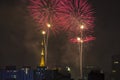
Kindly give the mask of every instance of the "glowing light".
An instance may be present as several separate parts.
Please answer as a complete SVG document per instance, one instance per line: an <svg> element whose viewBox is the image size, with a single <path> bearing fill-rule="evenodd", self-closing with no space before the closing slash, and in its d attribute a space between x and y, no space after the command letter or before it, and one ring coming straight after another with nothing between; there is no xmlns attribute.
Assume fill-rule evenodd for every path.
<svg viewBox="0 0 120 80"><path fill-rule="evenodd" d="M84 41L79 37L77 37L77 42L79 42L83 43Z"/></svg>
<svg viewBox="0 0 120 80"><path fill-rule="evenodd" d="M25 73L28 74L28 72L29 68L25 68Z"/></svg>
<svg viewBox="0 0 120 80"><path fill-rule="evenodd" d="M70 41L70 42L75 43L83 42L81 43L85 42L89 42L96 39L95 37L89 36L87 37L86 37L81 40L80 37L75 38L71 38Z"/></svg>
<svg viewBox="0 0 120 80"><path fill-rule="evenodd" d="M42 55L44 55L44 52L42 48L41 56Z"/></svg>
<svg viewBox="0 0 120 80"><path fill-rule="evenodd" d="M13 75L14 78L16 78L16 75Z"/></svg>
<svg viewBox="0 0 120 80"><path fill-rule="evenodd" d="M43 66L45 66L45 55L43 45L42 46L41 57L40 64L41 68ZM43 43L43 42L42 41L42 43Z"/></svg>
<svg viewBox="0 0 120 80"><path fill-rule="evenodd" d="M82 43L85 41L81 40L79 41Z"/></svg>
<svg viewBox="0 0 120 80"><path fill-rule="evenodd" d="M50 35L49 31L50 32L49 30L53 30L52 31L54 34L58 32L61 28L59 28L60 20L59 22L58 16L59 18L58 14L59 16L58 10L60 6L60 1L62 0L29 0L30 2L29 6L28 7L30 14L33 18L35 21L36 22L38 23L39 27L39 29L44 30L46 31L46 35L44 36L45 48L45 53L46 65L47 63L47 51L48 43L49 33ZM49 22L50 24L47 23ZM50 27L51 29L49 29ZM43 32L42 34L44 34Z"/></svg>
<svg viewBox="0 0 120 80"><path fill-rule="evenodd" d="M115 61L114 64L119 64L119 61Z"/></svg>
<svg viewBox="0 0 120 80"><path fill-rule="evenodd" d="M66 70L70 72L71 71L70 67L65 67L68 69Z"/></svg>
<svg viewBox="0 0 120 80"><path fill-rule="evenodd" d="M113 73L117 72L115 71L117 70L112 70Z"/></svg>
<svg viewBox="0 0 120 80"><path fill-rule="evenodd" d="M51 27L51 25L49 24L47 24L47 28L46 26L46 23L50 22L48 23L51 23L52 24L52 28L51 29L54 33L60 30L60 28L58 26L60 22L58 18L59 12L58 14L58 10L60 6L60 0L29 0L30 2L29 6L28 7L29 12L31 16L32 16L36 23L37 21L38 24L40 29L47 30L48 27Z"/></svg>
<svg viewBox="0 0 120 80"><path fill-rule="evenodd" d="M80 37L77 37L77 40L80 41L81 40Z"/></svg>
<svg viewBox="0 0 120 80"><path fill-rule="evenodd" d="M80 28L83 29L84 29L84 25L81 25Z"/></svg>
<svg viewBox="0 0 120 80"><path fill-rule="evenodd" d="M50 28L52 26L48 23L47 22L47 27Z"/></svg>
<svg viewBox="0 0 120 80"><path fill-rule="evenodd" d="M42 34L45 35L47 33L44 31L42 31Z"/></svg>

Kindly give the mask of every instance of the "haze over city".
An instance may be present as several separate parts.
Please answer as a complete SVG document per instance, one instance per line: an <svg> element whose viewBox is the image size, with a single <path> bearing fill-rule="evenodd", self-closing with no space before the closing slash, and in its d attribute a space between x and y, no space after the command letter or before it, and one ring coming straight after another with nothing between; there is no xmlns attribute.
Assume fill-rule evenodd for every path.
<svg viewBox="0 0 120 80"><path fill-rule="evenodd" d="M41 32L37 29L38 25L30 15L27 6L28 8L28 1L26 0L1 0L0 3L0 66L2 67L8 65L12 65L21 66L28 65L33 67L34 68L39 65L40 61L41 46L42 36ZM92 6L94 13L95 20L94 25L92 37L93 35L96 39L87 43L84 44L83 55L83 67L92 66L93 66L102 70L104 71L107 76L111 73L112 69L112 56L118 54L120 54L119 43L120 45L120 36L119 38L120 30L119 32L120 27L119 20L120 16L120 12L119 8L120 6L118 1L106 0L99 0L101 1L93 0L88 0L88 1ZM70 43L67 37L68 36L66 32L64 32L60 31L59 34L55 34L51 32L49 37L48 52L48 67L52 67L57 66L57 67L62 66L70 66L72 71L73 76L78 76L79 74L79 64L78 62L79 58L78 45L74 44L75 43Z"/></svg>

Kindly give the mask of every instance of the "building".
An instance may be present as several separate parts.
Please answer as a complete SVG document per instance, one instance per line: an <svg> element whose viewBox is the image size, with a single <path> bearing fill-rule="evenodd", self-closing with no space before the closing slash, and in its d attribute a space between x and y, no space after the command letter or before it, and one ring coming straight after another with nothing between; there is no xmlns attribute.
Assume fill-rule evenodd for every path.
<svg viewBox="0 0 120 80"><path fill-rule="evenodd" d="M71 80L71 76L69 70L70 72L70 68L68 67L64 69L48 69L46 68L45 57L45 52L44 43L42 43L42 46L41 57L39 66L35 69L31 69L31 67L27 66L25 66L20 69L16 69L16 66L7 66L6 69L1 69L0 72L0 80Z"/></svg>
<svg viewBox="0 0 120 80"><path fill-rule="evenodd" d="M104 74L100 72L102 71L99 70L91 70L91 71L88 75L88 80L104 80Z"/></svg>
<svg viewBox="0 0 120 80"><path fill-rule="evenodd" d="M47 69L45 68L47 67L42 67L38 66L37 69L34 70L34 80L45 80L45 73Z"/></svg>
<svg viewBox="0 0 120 80"><path fill-rule="evenodd" d="M45 67L38 66L36 69L33 69L28 66L25 66L19 69L15 69L17 68L14 66L8 66L4 69L0 69L0 80L71 80L71 76L70 72L66 69L48 69Z"/></svg>
<svg viewBox="0 0 120 80"><path fill-rule="evenodd" d="M0 80L16 80L17 75L17 71L15 66L6 66L6 68L5 69L1 69L0 72Z"/></svg>
<svg viewBox="0 0 120 80"><path fill-rule="evenodd" d="M34 80L33 75L33 71L29 66L25 66L23 67L17 71L17 80Z"/></svg>
<svg viewBox="0 0 120 80"><path fill-rule="evenodd" d="M102 74L100 73L104 74L103 70L96 66L90 65L86 65L88 66L83 67L83 80L88 80L89 77L90 79L91 72L92 72L96 73L95 72Z"/></svg>
<svg viewBox="0 0 120 80"><path fill-rule="evenodd" d="M0 69L0 80L4 80L3 79L4 70L2 69Z"/></svg>
<svg viewBox="0 0 120 80"><path fill-rule="evenodd" d="M120 55L113 55L112 58L112 72L111 70L112 74L112 78L111 76L112 80L120 80L120 74L119 76L120 72Z"/></svg>

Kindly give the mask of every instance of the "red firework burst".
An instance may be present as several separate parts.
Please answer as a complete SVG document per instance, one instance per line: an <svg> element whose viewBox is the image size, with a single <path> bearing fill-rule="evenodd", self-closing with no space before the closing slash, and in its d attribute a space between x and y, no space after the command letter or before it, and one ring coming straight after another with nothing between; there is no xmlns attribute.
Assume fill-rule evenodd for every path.
<svg viewBox="0 0 120 80"><path fill-rule="evenodd" d="M30 12L31 15L38 24L39 22L40 29L47 30L47 26L46 28L47 24L50 24L52 28L51 28L53 32L57 32L55 31L59 30L58 23L59 22L57 18L58 15L57 10L59 7L59 1L61 0L30 0L30 4L28 8Z"/></svg>
<svg viewBox="0 0 120 80"><path fill-rule="evenodd" d="M84 25L85 27L85 29L90 30L92 29L94 25L93 26L94 19L93 15L94 13L92 8L90 4L87 4L89 3L85 0L61 0L60 4L61 6L59 9L59 13L60 11L59 16L61 21L61 25L62 23L64 27L63 28L64 30L69 31L76 33L80 32L80 25Z"/></svg>
<svg viewBox="0 0 120 80"><path fill-rule="evenodd" d="M89 36L85 38L81 41L84 42L89 42L96 39L95 37ZM78 43L80 42L76 39L78 38L74 38L70 39L70 42L74 43Z"/></svg>

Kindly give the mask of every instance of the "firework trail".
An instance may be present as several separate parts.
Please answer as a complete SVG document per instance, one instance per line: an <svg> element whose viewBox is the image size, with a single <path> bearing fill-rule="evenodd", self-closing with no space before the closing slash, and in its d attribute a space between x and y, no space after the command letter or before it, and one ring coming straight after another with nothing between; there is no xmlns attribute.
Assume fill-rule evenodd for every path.
<svg viewBox="0 0 120 80"><path fill-rule="evenodd" d="M81 80L83 76L82 73L82 60L83 46L83 42L87 42L91 40L93 40L95 39L91 37L91 39L89 36L89 38L85 36L88 36L88 34L90 35L92 31L90 30L92 30L94 25L93 26L94 19L93 15L94 13L90 4L87 4L89 3L85 0L63 0L59 3L61 3L61 8L60 6L59 11L60 15L59 13L60 18L59 18L61 21L63 28L63 30L68 31L70 39L71 42L78 43L78 47L80 56L80 78ZM76 39L71 39L71 37L79 37ZM83 38L86 37L86 39Z"/></svg>

